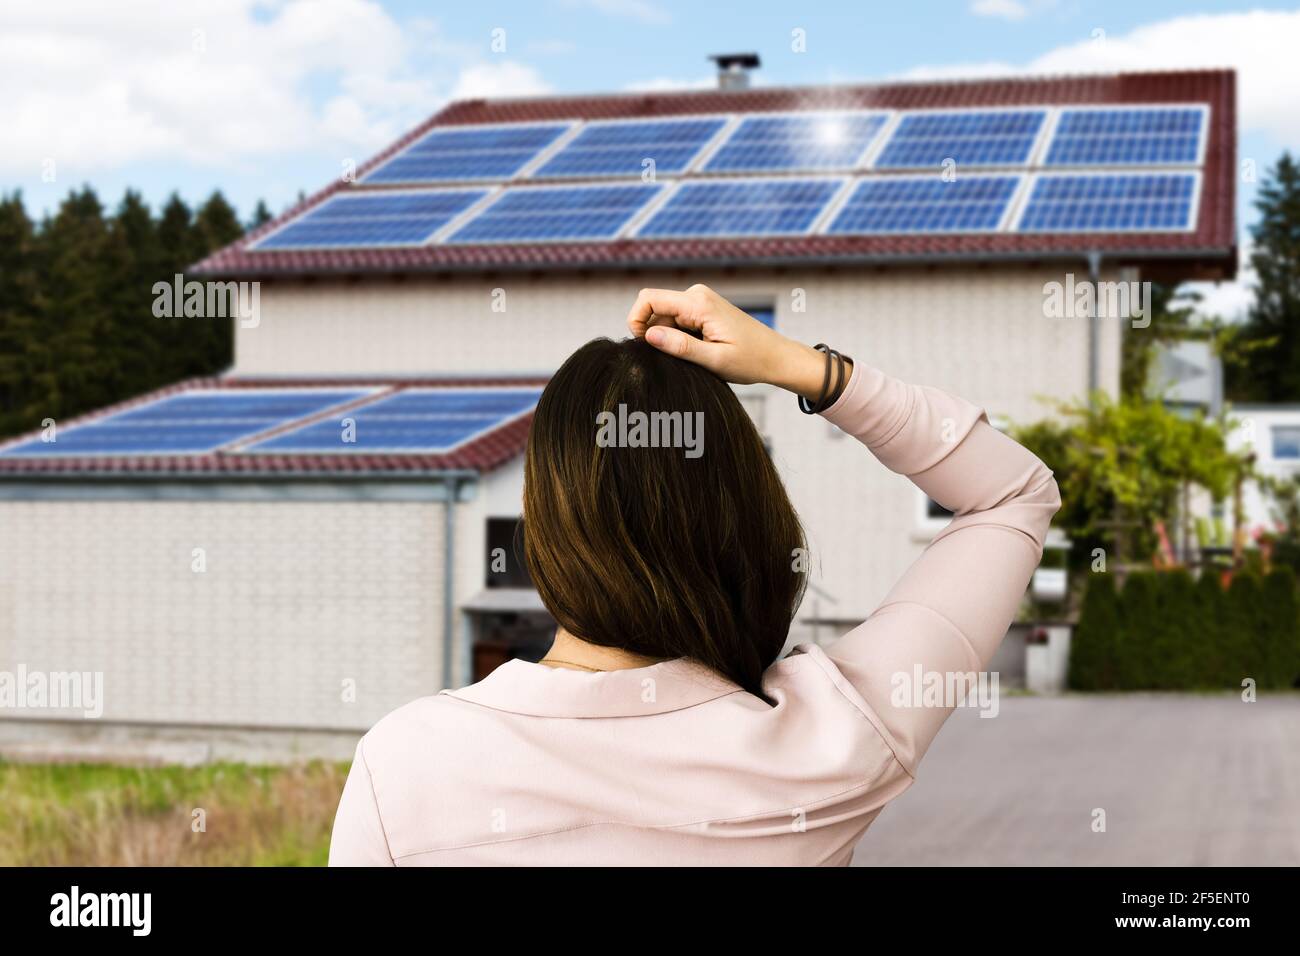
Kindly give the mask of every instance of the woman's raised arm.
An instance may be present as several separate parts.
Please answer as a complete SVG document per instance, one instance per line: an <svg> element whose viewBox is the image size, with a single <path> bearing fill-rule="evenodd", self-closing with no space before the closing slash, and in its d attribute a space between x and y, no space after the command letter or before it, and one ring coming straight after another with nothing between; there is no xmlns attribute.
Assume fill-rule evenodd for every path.
<svg viewBox="0 0 1300 956"><path fill-rule="evenodd" d="M893 692L899 681L912 682L918 672L943 679L984 670L1007 631L1041 555L1049 524L1061 501L1052 474L1036 456L991 426L980 408L934 388L905 384L859 361L835 405L823 412L826 418L861 441L888 468L907 477L955 516L909 569L869 619L827 649L828 655L882 721L900 762L911 773L953 708L950 701L919 708L909 694L901 701ZM765 327L702 285L684 291L642 290L628 318L629 329L660 349L703 366L735 383L767 382L816 401L825 380L825 355Z"/></svg>

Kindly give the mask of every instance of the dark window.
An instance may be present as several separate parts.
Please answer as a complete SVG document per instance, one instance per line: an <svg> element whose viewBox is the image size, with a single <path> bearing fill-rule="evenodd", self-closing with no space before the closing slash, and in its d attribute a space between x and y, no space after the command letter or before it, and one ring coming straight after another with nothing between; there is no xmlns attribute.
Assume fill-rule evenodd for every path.
<svg viewBox="0 0 1300 956"><path fill-rule="evenodd" d="M774 306L770 305L750 305L748 306L741 306L742 309L761 322L771 328L775 328L775 313Z"/></svg>
<svg viewBox="0 0 1300 956"><path fill-rule="evenodd" d="M532 584L523 560L523 528L521 519L511 518L488 518L487 525L486 587L490 589L503 588L531 588Z"/></svg>
<svg viewBox="0 0 1300 956"><path fill-rule="evenodd" d="M1300 459L1300 426L1275 425L1272 429L1273 457L1277 459Z"/></svg>

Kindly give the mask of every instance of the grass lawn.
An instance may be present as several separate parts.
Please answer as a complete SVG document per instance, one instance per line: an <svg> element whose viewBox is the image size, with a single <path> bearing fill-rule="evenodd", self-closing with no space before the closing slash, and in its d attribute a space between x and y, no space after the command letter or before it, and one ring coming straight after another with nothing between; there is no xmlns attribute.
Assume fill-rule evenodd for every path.
<svg viewBox="0 0 1300 956"><path fill-rule="evenodd" d="M219 764L192 767L170 766L142 768L92 764L33 764L0 762L0 866L99 865L317 866L326 864L331 826L348 768L346 764L320 763L289 767Z"/></svg>

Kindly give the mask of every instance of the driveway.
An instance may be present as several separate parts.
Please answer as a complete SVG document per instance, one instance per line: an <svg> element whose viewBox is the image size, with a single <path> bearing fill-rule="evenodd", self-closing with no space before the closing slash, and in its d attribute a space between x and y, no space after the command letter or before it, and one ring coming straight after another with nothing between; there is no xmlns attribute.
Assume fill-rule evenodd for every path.
<svg viewBox="0 0 1300 956"><path fill-rule="evenodd" d="M1300 866L1300 695L1288 692L1248 704L1233 696L1134 694L1045 698L1004 696L997 718L980 718L974 709L954 713L921 765L915 785L885 810L857 847L854 865L1283 865ZM1094 809L1105 810L1105 832L1093 832Z"/></svg>

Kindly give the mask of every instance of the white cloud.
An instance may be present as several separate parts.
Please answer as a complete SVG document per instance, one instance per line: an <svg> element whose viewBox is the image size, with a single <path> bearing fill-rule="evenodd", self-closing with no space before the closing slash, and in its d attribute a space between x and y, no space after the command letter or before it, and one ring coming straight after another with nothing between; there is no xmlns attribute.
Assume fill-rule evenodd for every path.
<svg viewBox="0 0 1300 956"><path fill-rule="evenodd" d="M467 67L462 70L451 92L451 99L511 97L541 95L552 91L533 67L510 61L503 61L498 63L482 63Z"/></svg>
<svg viewBox="0 0 1300 956"><path fill-rule="evenodd" d="M546 86L530 66L492 58L485 39L481 47L450 43L427 18L398 23L374 0L188 0L183 4L65 0L58 4L6 4L0 12L0 128L5 130L0 175L18 185L40 176L45 159L54 159L60 182L75 182L101 171L140 162L181 162L228 169L241 168L262 157L317 152L332 166L346 158L363 159L438 108L450 96L514 95L544 91Z"/></svg>
<svg viewBox="0 0 1300 956"><path fill-rule="evenodd" d="M1047 52L1024 64L990 61L919 67L904 74L907 79L946 79L1019 74L1051 74L1226 67L1237 69L1239 124L1244 131L1260 132L1283 144L1300 141L1300 110L1295 108L1296 49L1300 49L1300 11L1255 11L1244 13L1186 16L1150 24L1123 34L1110 35L1101 23L1089 30L1089 38Z"/></svg>
<svg viewBox="0 0 1300 956"><path fill-rule="evenodd" d="M997 18L1012 21L1024 19L1028 14L1028 10L1025 5L1017 0L974 0L970 5L971 12L978 16Z"/></svg>
<svg viewBox="0 0 1300 956"><path fill-rule="evenodd" d="M574 7L584 7L608 16L629 19L649 25L665 25L671 22L671 15L665 10L649 0L567 0L568 5Z"/></svg>

